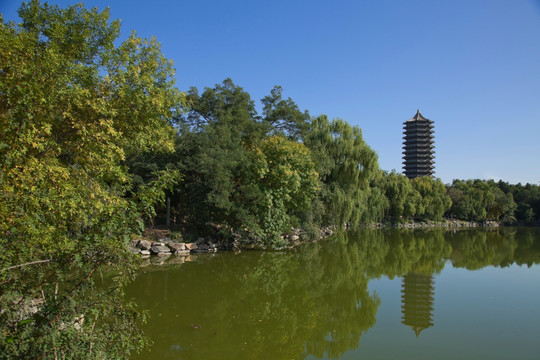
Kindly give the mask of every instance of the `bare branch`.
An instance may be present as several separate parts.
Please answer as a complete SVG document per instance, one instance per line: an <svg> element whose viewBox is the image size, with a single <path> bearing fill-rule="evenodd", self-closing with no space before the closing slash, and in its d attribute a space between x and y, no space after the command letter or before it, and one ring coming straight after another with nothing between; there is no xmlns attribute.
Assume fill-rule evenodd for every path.
<svg viewBox="0 0 540 360"><path fill-rule="evenodd" d="M29 265L51 262L52 260L53 259L49 259L47 260L41 260L30 262L12 266L7 268L1 269L0 272L6 271L21 267Z"/></svg>

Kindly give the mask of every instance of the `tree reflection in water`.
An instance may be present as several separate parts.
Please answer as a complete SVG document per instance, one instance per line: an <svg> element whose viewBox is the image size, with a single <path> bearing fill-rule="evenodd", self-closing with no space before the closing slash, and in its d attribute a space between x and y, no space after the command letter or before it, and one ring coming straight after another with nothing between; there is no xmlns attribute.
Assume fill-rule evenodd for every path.
<svg viewBox="0 0 540 360"><path fill-rule="evenodd" d="M151 266L144 268L127 293L135 297L140 308L149 310L152 319L143 328L155 343L151 353L142 354L139 358L180 359L300 359L308 356L338 358L346 352L359 346L361 336L375 324L380 298L368 290L369 279L384 277L404 277L402 311L404 324L410 326L418 333L433 324L433 275L440 273L448 260L456 267L475 269L487 266L507 266L514 263L531 265L540 262L540 247L537 229L515 231L511 229L446 232L441 230L419 231L367 230L338 235L315 244L308 244L288 252L244 252L240 254L224 253L213 256L200 256L194 261L178 266ZM416 306L417 313L410 313L411 306Z"/></svg>

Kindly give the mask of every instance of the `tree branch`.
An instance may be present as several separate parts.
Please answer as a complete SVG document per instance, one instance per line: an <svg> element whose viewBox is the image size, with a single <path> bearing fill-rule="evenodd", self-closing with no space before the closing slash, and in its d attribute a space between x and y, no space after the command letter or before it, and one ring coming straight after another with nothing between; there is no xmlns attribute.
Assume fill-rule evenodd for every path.
<svg viewBox="0 0 540 360"><path fill-rule="evenodd" d="M21 267L29 265L51 262L52 260L53 259L49 259L47 260L41 260L30 262L12 266L7 268L1 269L0 272L6 271Z"/></svg>

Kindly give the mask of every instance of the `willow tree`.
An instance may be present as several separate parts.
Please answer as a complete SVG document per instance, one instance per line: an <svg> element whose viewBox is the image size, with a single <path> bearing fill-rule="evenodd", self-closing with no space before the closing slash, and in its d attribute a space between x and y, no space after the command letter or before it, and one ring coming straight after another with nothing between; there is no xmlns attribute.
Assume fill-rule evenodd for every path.
<svg viewBox="0 0 540 360"><path fill-rule="evenodd" d="M80 4L63 9L34 1L23 3L19 11L21 24L0 22L0 246L0 325L0 352L5 355L22 358L90 357L105 358L125 357L133 342L125 337L140 338L133 323L133 314L124 308L118 296L83 301L82 295L93 275L104 264L129 264L127 245L130 234L140 228L142 212L151 213L153 203L162 196L161 188L174 181L176 174L166 174L131 197L127 196L130 185L123 161L131 153L148 149L169 151L173 148L171 119L179 110L184 98L174 86L172 63L162 56L157 40L143 40L134 33L116 46L120 28L119 21L109 21L109 11L86 10ZM79 339L74 341L74 318L86 317ZM40 300L36 313L24 311L26 302ZM120 317L115 330L110 314L113 308ZM93 322L105 316L112 321L93 327ZM120 295L120 288L116 287L111 294Z"/></svg>
<svg viewBox="0 0 540 360"><path fill-rule="evenodd" d="M411 180L404 176L393 171L389 173L383 173L380 180L376 185L384 191L385 195L389 202L389 206L387 214L390 219L395 222L400 222L413 219L416 214L416 210L422 199L420 193L413 188Z"/></svg>
<svg viewBox="0 0 540 360"><path fill-rule="evenodd" d="M362 222L372 221L375 213L371 213L371 206L379 206L370 202L370 194L369 181L375 176L378 169L377 155L363 140L361 129L340 119L329 121L325 114L313 119L310 127L305 137L305 142L312 152L312 157L321 181L321 190L320 199L322 206L321 222L341 227L346 224L357 225ZM377 196L377 201L384 201L383 197Z"/></svg>
<svg viewBox="0 0 540 360"><path fill-rule="evenodd" d="M414 190L420 194L421 198L416 207L416 211L415 216L422 219L439 221L441 220L445 212L451 208L452 204L452 200L447 194L446 188L440 179L434 179L427 176L411 179L411 183Z"/></svg>

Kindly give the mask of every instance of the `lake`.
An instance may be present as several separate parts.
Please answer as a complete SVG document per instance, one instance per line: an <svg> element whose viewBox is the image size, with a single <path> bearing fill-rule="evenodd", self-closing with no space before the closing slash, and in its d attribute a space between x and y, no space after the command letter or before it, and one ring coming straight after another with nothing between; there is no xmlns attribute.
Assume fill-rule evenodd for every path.
<svg viewBox="0 0 540 360"><path fill-rule="evenodd" d="M149 351L136 355L131 359L438 359L540 359L540 228L500 228L450 231L434 230L382 230L368 229L336 235L317 243L302 245L293 250L278 252L245 251L240 253L227 252L186 257L172 257L160 265L150 263L141 268L135 281L127 289L127 298L133 298L140 308L148 310L149 319L142 327L154 343ZM153 263L164 259L152 258Z"/></svg>

